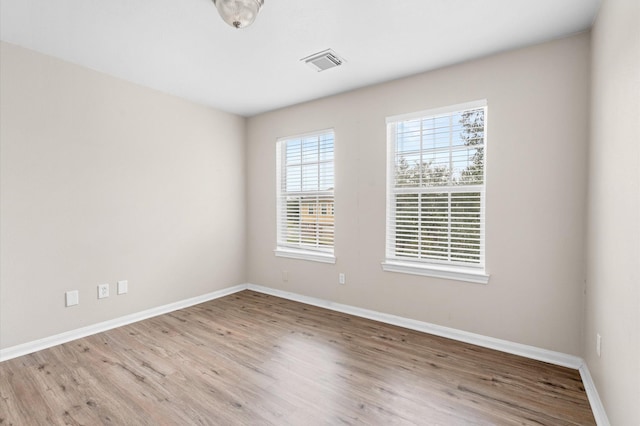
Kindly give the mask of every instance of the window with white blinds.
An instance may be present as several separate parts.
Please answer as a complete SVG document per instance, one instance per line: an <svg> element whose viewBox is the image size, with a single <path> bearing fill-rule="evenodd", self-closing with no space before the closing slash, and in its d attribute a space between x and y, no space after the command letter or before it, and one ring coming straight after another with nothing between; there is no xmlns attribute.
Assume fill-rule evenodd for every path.
<svg viewBox="0 0 640 426"><path fill-rule="evenodd" d="M443 277L484 283L489 277L484 273L485 261L485 195L486 101L481 101L441 109L388 118L388 181L386 259L383 266L385 270Z"/></svg>
<svg viewBox="0 0 640 426"><path fill-rule="evenodd" d="M332 130L328 130L295 137L279 139L277 143L278 174L277 179L277 244L276 255L327 262L336 262L333 256L334 240L334 134Z"/></svg>

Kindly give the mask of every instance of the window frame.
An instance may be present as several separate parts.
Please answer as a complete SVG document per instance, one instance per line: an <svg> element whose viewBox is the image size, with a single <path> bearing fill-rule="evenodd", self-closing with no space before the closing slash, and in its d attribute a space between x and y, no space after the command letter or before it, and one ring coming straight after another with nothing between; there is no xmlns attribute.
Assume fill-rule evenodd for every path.
<svg viewBox="0 0 640 426"><path fill-rule="evenodd" d="M486 99L406 114L387 117L387 187L385 233L385 260L381 263L384 271L394 272L471 282L484 284L488 283L489 275L486 270L486 256L485 252L486 234L487 143L488 108ZM424 187L430 189L420 189L416 187L411 187L406 190L399 190L395 187L396 179L396 136L394 132L397 124L414 120L435 118L449 116L468 110L484 108L484 130L483 145L484 155L483 184L458 186L452 185L444 186ZM394 241L397 237L396 230L396 194L407 193L423 194L428 193L444 193L449 194L449 207L451 203L451 194L457 192L480 192L480 231L479 261L477 265L451 261L445 261L433 259L414 259L407 257L398 256ZM456 148L449 144L448 151L450 156ZM436 150L426 150L421 147L419 153L430 152L436 152ZM419 221L423 216L419 213L417 217ZM448 221L449 227L451 222L450 217ZM450 247L447 253L452 253ZM450 245L451 238L447 237Z"/></svg>
<svg viewBox="0 0 640 426"><path fill-rule="evenodd" d="M309 206L309 214L316 214L316 227L319 223L318 219L321 203L326 203L326 197L330 197L330 202L335 205L335 143L336 139L334 129L330 128L311 132L278 138L276 142L276 247L274 252L277 257L282 257L326 263L335 263L335 217L333 222L332 239L332 245L325 247L314 247L301 244L283 242L283 197L287 197L285 190L284 192L286 175L286 144L293 141L317 136L319 145L323 136L331 134L332 139L332 155L331 160L333 175L333 187L329 190L322 190L304 191L301 187L299 191L290 192L301 197L317 197L316 205ZM317 162L307 162L306 164L316 164L327 163L327 159L322 161L319 157ZM302 212L303 208L301 203L300 210L300 222L302 225ZM302 158L300 164L301 168L303 164ZM316 243L319 244L319 236Z"/></svg>

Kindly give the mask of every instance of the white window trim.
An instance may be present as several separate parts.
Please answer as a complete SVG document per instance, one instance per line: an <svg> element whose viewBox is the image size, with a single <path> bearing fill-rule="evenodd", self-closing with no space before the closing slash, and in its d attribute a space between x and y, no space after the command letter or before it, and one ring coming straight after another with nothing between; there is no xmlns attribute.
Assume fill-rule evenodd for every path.
<svg viewBox="0 0 640 426"><path fill-rule="evenodd" d="M290 248L284 247L278 247L273 251L277 257L281 257L325 263L336 264L336 259L335 254L316 251L307 250Z"/></svg>
<svg viewBox="0 0 640 426"><path fill-rule="evenodd" d="M401 261L387 260L382 263L382 269L385 271L440 278L469 282L483 284L487 284L489 280L490 275L480 268L476 269L469 267L464 267L438 266L434 264L420 264L417 262L409 262Z"/></svg>
<svg viewBox="0 0 640 426"><path fill-rule="evenodd" d="M436 262L414 261L402 259L398 261L389 253L389 249L385 241L385 259L381 264L384 271L439 278L483 284L488 284L490 276L486 270L485 246L481 252L482 266L478 267L471 266L441 265ZM463 110L487 107L487 99L480 100L410 113L387 117L386 122L388 130L390 124L421 118L426 116L435 117L452 113ZM386 226L395 226L395 224L389 224L389 220L392 216L392 210L389 193L394 182L394 169L390 160L395 153L395 148L391 142L392 138L387 130L387 174ZM486 218L486 156L485 158L485 173L481 208L485 213ZM481 230L481 238L486 239L486 220ZM487 119L485 115L485 136L487 131ZM389 230L385 228L385 239ZM484 148L486 154L487 148L485 140Z"/></svg>
<svg viewBox="0 0 640 426"><path fill-rule="evenodd" d="M336 264L336 258L334 253L335 245L328 250L324 251L320 249L293 247L280 244L278 240L281 233L281 223L279 219L281 216L281 206L279 202L276 202L277 206L276 216L277 220L276 229L276 247L274 250L275 257L279 257L310 261L333 264ZM281 188L280 173L282 173L282 156L280 143L288 140L317 135L330 132L333 134L334 146L334 183L335 181L335 143L336 137L334 128L325 129L282 137L277 138L276 163L277 187L276 200L279 200L281 196ZM334 197L334 206L335 204L335 187L332 192ZM321 191L313 191L314 195L323 192Z"/></svg>
<svg viewBox="0 0 640 426"><path fill-rule="evenodd" d="M396 123L402 121L408 121L419 118L422 118L426 116L433 117L444 115L448 115L451 113L463 110L481 108L487 106L487 100L480 100L438 108L426 110L410 113L387 117L385 122L388 124Z"/></svg>

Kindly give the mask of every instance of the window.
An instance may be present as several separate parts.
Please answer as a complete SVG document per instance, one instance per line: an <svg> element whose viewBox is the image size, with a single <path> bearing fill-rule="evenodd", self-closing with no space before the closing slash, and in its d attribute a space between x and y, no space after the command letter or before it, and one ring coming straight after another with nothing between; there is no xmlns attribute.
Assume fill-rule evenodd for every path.
<svg viewBox="0 0 640 426"><path fill-rule="evenodd" d="M334 204L334 134L332 130L294 137L279 139L277 143L277 247L275 252L277 256L290 257L324 262L335 263L334 250L334 217L320 213L326 210L326 204Z"/></svg>
<svg viewBox="0 0 640 426"><path fill-rule="evenodd" d="M383 264L383 270L486 283L489 277L485 272L485 195L486 101L481 101L441 109L388 118L388 180L386 258Z"/></svg>

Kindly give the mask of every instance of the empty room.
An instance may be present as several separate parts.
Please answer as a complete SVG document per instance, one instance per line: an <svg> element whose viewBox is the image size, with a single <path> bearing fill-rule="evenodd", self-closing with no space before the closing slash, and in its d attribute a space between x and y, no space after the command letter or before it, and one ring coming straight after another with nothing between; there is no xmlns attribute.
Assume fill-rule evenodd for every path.
<svg viewBox="0 0 640 426"><path fill-rule="evenodd" d="M387 0L0 0L0 425L591 425L640 426L640 2L636 0Z"/></svg>

